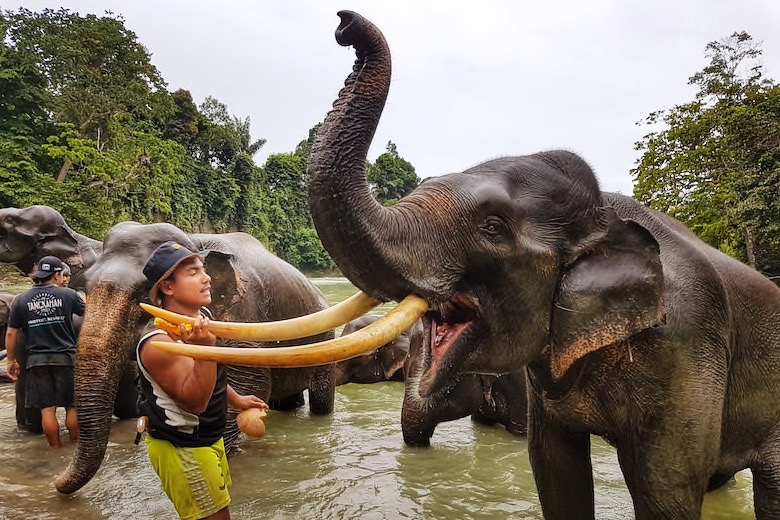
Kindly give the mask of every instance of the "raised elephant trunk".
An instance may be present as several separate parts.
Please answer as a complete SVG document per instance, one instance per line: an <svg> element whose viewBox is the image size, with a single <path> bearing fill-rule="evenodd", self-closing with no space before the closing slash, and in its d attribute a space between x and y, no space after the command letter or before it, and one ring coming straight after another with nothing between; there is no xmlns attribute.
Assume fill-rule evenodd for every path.
<svg viewBox="0 0 780 520"><path fill-rule="evenodd" d="M341 22L335 34L339 45L355 47L357 58L352 71L317 135L309 161L308 174L309 204L315 226L325 247L342 270L355 285L375 298L399 300L411 292L426 296L433 292L429 274L425 282L407 259L427 254L411 245L426 242L415 238L423 231L410 210L412 205L405 200L392 207L383 207L372 197L365 175L366 157L387 97L391 75L390 51L382 34L372 23L351 11L340 11ZM416 265L428 265L434 259L426 259Z"/></svg>
<svg viewBox="0 0 780 520"><path fill-rule="evenodd" d="M108 441L113 407L120 378L133 346L118 344L131 342L136 335L135 325L141 317L142 310L131 301L131 288L121 287L113 283L100 283L90 290L87 300L84 324L80 334L76 357L75 388L78 416L79 438L74 455L68 467L56 478L55 487L61 493L72 493L84 486L95 474L103 461Z"/></svg>

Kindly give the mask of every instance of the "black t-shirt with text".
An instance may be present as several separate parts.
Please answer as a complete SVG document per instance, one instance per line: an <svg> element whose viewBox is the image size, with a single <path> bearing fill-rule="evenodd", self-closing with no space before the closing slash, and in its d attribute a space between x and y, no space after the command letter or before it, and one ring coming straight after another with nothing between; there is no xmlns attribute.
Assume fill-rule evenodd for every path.
<svg viewBox="0 0 780 520"><path fill-rule="evenodd" d="M71 356L76 352L77 336L73 324L73 314L84 316L85 305L79 294L73 289L48 284L34 286L13 300L9 318L9 326L22 330L25 336L25 347L30 357L34 359L55 354L67 354Z"/></svg>

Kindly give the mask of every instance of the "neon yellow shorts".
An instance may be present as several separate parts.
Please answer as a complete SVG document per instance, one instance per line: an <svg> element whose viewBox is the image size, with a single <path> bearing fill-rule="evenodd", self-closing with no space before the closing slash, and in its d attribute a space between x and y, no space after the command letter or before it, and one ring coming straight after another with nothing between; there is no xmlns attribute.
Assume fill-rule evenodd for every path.
<svg viewBox="0 0 780 520"><path fill-rule="evenodd" d="M145 440L150 461L161 481L162 487L182 519L198 519L214 514L230 504L229 488L232 482L222 437L211 446L191 448L174 446L169 442L146 435Z"/></svg>

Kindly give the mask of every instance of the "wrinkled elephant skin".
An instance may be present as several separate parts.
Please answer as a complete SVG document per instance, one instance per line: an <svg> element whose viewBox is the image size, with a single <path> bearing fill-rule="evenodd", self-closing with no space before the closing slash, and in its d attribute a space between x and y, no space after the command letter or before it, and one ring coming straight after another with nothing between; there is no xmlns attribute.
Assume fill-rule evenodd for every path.
<svg viewBox="0 0 780 520"><path fill-rule="evenodd" d="M602 192L590 166L573 152L555 151L494 159L461 172L431 177L395 205L384 208L373 199L365 177L366 157L389 91L391 71L390 50L379 29L359 15L344 11L336 35L338 43L355 47L358 59L318 133L308 162L309 207L320 239L341 270L357 287L377 299L399 301L410 293L426 299L431 308L423 318L423 371L416 389L422 398L430 397L468 374L501 374L528 369L528 450L544 518L595 517L590 435L602 436L615 446L637 519L699 519L706 486L745 468L752 469L756 518L780 518L780 294L780 289L753 269L707 245L677 221L626 196Z"/></svg>

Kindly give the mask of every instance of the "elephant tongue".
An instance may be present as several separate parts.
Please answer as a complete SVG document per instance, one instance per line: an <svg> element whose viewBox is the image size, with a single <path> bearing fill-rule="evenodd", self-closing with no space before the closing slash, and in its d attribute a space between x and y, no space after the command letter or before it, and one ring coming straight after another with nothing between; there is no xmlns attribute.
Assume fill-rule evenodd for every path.
<svg viewBox="0 0 780 520"><path fill-rule="evenodd" d="M435 322L432 328L431 347L431 352L432 366L435 366L445 354L460 334L468 325L468 323L445 323Z"/></svg>

